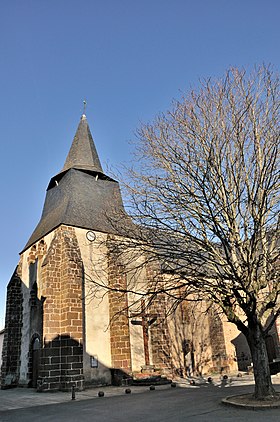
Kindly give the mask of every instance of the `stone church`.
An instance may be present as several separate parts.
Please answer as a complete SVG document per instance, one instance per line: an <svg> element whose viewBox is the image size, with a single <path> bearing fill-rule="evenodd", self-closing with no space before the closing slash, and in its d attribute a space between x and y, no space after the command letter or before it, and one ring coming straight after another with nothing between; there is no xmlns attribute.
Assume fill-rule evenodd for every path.
<svg viewBox="0 0 280 422"><path fill-rule="evenodd" d="M1 387L27 386L37 388L42 391L69 390L74 385L78 390L93 385L106 385L120 382L126 378L155 374L169 376L200 373L205 374L212 370L237 371L239 365L246 367L250 364L250 355L242 337L233 325L226 322L222 317L203 313L193 318L191 305L182 305L169 319L164 316L165 297L158 297L147 309L143 298L137 311L130 306L133 301L129 294L120 292L115 287L126 287L129 276L110 248L110 238L120 235L110 216L119 211L123 216L123 223L128 225L132 223L125 213L118 182L104 173L93 140L87 120L83 113L62 170L51 179L48 185L41 219L20 254L20 259L7 288L6 322L2 356ZM146 264L139 275L141 283L149 282L154 275L155 269ZM109 290L104 286L112 286Z"/></svg>

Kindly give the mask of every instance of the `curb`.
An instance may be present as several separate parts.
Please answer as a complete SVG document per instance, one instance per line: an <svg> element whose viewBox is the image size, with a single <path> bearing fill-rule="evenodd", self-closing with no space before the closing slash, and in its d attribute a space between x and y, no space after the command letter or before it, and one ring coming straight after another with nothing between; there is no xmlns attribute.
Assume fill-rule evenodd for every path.
<svg viewBox="0 0 280 422"><path fill-rule="evenodd" d="M234 400L237 399L237 401L239 397L244 397L244 394L241 395L229 396L221 400L222 404L228 406L236 407L245 409L256 410L260 410L275 409L280 408L280 401L279 404L266 403L260 404L253 404L237 403L239 402ZM250 395L252 394L248 394L248 396Z"/></svg>

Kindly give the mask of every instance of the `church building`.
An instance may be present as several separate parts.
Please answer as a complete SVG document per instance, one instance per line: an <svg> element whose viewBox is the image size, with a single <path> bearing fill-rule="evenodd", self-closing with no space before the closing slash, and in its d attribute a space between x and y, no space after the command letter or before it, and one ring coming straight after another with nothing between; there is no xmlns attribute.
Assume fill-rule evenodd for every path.
<svg viewBox="0 0 280 422"><path fill-rule="evenodd" d="M104 173L96 150L85 114L83 114L62 170L51 179L48 185L41 219L20 254L20 260L8 285L5 330L3 345L1 377L1 387L28 386L42 391L69 390L73 385L81 390L90 385L106 385L146 373L170 376L186 374L186 367L190 371L203 374L213 370L237 371L237 361L241 355L245 366L250 365L249 352L235 327L218 316L201 313L201 319L192 317L191 307L186 304L168 319L164 313L165 298L158 296L147 310L144 298L136 311L131 305L132 299L125 291L129 275L118 260L110 243L113 238L121 235L112 217L118 213L123 215L122 225L133 224L125 213L118 182ZM138 282L147 283L154 275L155 269L148 264L141 269Z"/></svg>

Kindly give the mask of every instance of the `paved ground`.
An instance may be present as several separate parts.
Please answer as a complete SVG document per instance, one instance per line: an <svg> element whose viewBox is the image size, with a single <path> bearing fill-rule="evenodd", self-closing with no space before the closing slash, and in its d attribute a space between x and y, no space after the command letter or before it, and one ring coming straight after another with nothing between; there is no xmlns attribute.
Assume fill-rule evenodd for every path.
<svg viewBox="0 0 280 422"><path fill-rule="evenodd" d="M98 398L98 391L102 388L89 390L76 394L76 400L71 400L71 393L38 393L30 389L0 390L0 422L28 422L38 420L42 422L74 422L78 421L119 422L127 421L140 422L166 422L172 420L178 422L184 422L188 420L206 422L217 421L262 421L266 419L273 422L280 421L280 409L271 409L263 411L245 410L221 405L221 399L225 396L253 391L252 378L248 378L237 379L227 383L215 381L213 385L202 383L198 385L192 386L185 382L180 383L175 389L169 386L157 386L155 391L150 391L149 387L131 387L131 394L125 394L125 387L107 387L102 389L106 393L103 398ZM274 382L278 391L280 391L280 377L274 377Z"/></svg>

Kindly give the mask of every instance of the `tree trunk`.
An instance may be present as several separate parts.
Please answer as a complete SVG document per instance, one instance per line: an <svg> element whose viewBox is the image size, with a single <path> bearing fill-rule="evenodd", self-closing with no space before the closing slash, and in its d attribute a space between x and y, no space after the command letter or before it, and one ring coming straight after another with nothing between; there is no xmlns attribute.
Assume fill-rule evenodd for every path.
<svg viewBox="0 0 280 422"><path fill-rule="evenodd" d="M266 347L265 338L261 327L257 321L255 321L251 324L249 324L248 331L247 339L250 349L252 357L253 366L255 382L255 387L254 398L261 400L269 400L275 396L275 391L273 387L270 373L268 356Z"/></svg>

